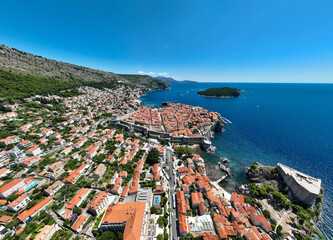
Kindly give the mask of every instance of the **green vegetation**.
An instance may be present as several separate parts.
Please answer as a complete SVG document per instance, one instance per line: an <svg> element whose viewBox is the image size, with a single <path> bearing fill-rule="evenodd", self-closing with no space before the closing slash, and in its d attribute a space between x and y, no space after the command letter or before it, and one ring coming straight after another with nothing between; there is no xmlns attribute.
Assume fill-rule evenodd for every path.
<svg viewBox="0 0 333 240"><path fill-rule="evenodd" d="M153 165L159 162L159 152L156 148L152 148L149 152L147 156L146 163L152 165Z"/></svg>
<svg viewBox="0 0 333 240"><path fill-rule="evenodd" d="M160 228L166 227L168 223L168 219L163 216L160 216L157 221L158 224Z"/></svg>
<svg viewBox="0 0 333 240"><path fill-rule="evenodd" d="M94 197L96 193L96 190L92 190L88 195L84 201L80 204L79 208L80 208L84 209L88 204L88 202L92 202L91 201Z"/></svg>
<svg viewBox="0 0 333 240"><path fill-rule="evenodd" d="M156 188L156 182L154 181L149 181L147 182L141 182L140 185L141 188L150 187L154 189Z"/></svg>
<svg viewBox="0 0 333 240"><path fill-rule="evenodd" d="M188 147L189 146L182 147L184 146L180 146L176 148L175 151L180 159L183 155L189 156L189 157L193 155L194 154L194 150Z"/></svg>
<svg viewBox="0 0 333 240"><path fill-rule="evenodd" d="M57 94L58 96L61 91L71 89L79 86L80 85L73 81L61 81L57 79L53 78L39 77L28 75L18 74L6 71L0 69L0 97L6 97L11 96L11 98L20 98L29 97L35 95Z"/></svg>
<svg viewBox="0 0 333 240"><path fill-rule="evenodd" d="M249 183L251 184L248 184L252 193L253 194L257 197L261 198L265 198L272 197L276 204L283 208L287 209L291 208L297 215L302 222L307 221L308 221L314 218L316 214L315 212L309 209L304 209L303 206L299 205L300 204L293 203L289 200L287 195L285 195L281 192L277 191L274 187L264 184L260 186L254 183Z"/></svg>
<svg viewBox="0 0 333 240"><path fill-rule="evenodd" d="M240 96L239 89L227 87L223 87L219 88L211 88L204 90L206 91L197 92L197 94L201 96L216 97L238 97Z"/></svg>
<svg viewBox="0 0 333 240"><path fill-rule="evenodd" d="M76 193L79 189L77 186L73 185L65 185L61 187L54 198L55 200L60 201L64 201L65 199L69 199L73 198Z"/></svg>
<svg viewBox="0 0 333 240"><path fill-rule="evenodd" d="M155 208L153 205L150 210L151 212L151 214L158 214L158 215L162 214L162 209L158 208Z"/></svg>
<svg viewBox="0 0 333 240"><path fill-rule="evenodd" d="M67 240L73 235L73 233L67 230L61 229L59 230L55 233L54 234L51 238L50 240L54 240L58 239Z"/></svg>
<svg viewBox="0 0 333 240"><path fill-rule="evenodd" d="M263 214L265 217L265 218L269 219L270 217L271 216L269 211L268 210L264 210L263 213Z"/></svg>
<svg viewBox="0 0 333 240"><path fill-rule="evenodd" d="M99 215L96 220L92 229L95 230L93 229L97 229L100 223L105 212L105 211Z"/></svg>
<svg viewBox="0 0 333 240"><path fill-rule="evenodd" d="M148 88L153 89L168 89L169 85L164 82L154 78L148 75L130 74L117 74L121 77L127 80L128 80L130 86L134 86L141 85Z"/></svg>
<svg viewBox="0 0 333 240"><path fill-rule="evenodd" d="M324 240L324 239L320 232L307 222L305 222L305 228L314 233L318 235L317 236L321 239Z"/></svg>
<svg viewBox="0 0 333 240"><path fill-rule="evenodd" d="M257 164L255 163L254 162L251 166L251 172L254 173L256 172L257 168Z"/></svg>
<svg viewBox="0 0 333 240"><path fill-rule="evenodd" d="M88 219L83 225L82 229L84 229L90 222L94 220L94 217L90 216Z"/></svg>
<svg viewBox="0 0 333 240"><path fill-rule="evenodd" d="M255 206L262 207L262 204L253 198L249 197L250 196L245 196L245 202L251 205L251 206Z"/></svg>
<svg viewBox="0 0 333 240"><path fill-rule="evenodd" d="M123 238L123 236L122 232L118 231L116 232L110 231L107 231L103 232L99 232L97 235L96 239L99 240L122 240Z"/></svg>

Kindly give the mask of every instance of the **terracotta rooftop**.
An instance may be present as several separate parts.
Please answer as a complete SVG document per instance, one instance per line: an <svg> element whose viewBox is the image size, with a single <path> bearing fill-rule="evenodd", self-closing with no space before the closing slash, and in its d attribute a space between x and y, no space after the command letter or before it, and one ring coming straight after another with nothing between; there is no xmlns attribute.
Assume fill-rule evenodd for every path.
<svg viewBox="0 0 333 240"><path fill-rule="evenodd" d="M52 200L52 197L48 197L46 198L40 202L36 204L30 209L23 212L19 215L18 216L17 218L22 221L23 221L28 217L32 215L45 205L50 201Z"/></svg>
<svg viewBox="0 0 333 240"><path fill-rule="evenodd" d="M2 193L13 187L21 182L23 180L17 179L14 180L6 184L0 188L0 193Z"/></svg>
<svg viewBox="0 0 333 240"><path fill-rule="evenodd" d="M119 204L113 205L109 205L109 206L100 224L106 224L104 225L122 223L126 222L126 224L123 235L123 240L139 240L141 236L141 232L143 220L145 209L145 203L139 202L133 202L129 203Z"/></svg>
<svg viewBox="0 0 333 240"><path fill-rule="evenodd" d="M77 230L85 221L87 217L83 215L82 214L74 224L72 227L72 229L76 230L77 232Z"/></svg>

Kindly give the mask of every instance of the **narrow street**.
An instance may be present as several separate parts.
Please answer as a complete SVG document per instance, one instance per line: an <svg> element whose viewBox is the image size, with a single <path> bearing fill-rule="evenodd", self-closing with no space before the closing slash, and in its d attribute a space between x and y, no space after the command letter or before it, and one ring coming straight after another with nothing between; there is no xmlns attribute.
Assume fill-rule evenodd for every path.
<svg viewBox="0 0 333 240"><path fill-rule="evenodd" d="M169 165L170 175L169 181L170 189L170 199L169 204L170 202L171 216L171 221L172 235L172 239L177 239L177 222L176 208L173 208L173 206L176 205L176 201L174 205L173 200L174 201L173 197L175 194L175 179L172 155L172 151L171 149L167 147L166 150L166 160L168 167Z"/></svg>

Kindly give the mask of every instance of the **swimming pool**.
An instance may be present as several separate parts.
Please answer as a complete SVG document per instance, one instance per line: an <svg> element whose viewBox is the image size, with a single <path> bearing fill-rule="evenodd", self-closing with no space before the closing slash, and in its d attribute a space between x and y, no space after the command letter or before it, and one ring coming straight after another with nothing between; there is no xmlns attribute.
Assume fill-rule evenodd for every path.
<svg viewBox="0 0 333 240"><path fill-rule="evenodd" d="M161 200L161 196L159 195L155 195L153 201L153 205L160 205Z"/></svg>
<svg viewBox="0 0 333 240"><path fill-rule="evenodd" d="M34 183L24 190L27 191L28 191L32 188L38 184L38 182L34 182Z"/></svg>

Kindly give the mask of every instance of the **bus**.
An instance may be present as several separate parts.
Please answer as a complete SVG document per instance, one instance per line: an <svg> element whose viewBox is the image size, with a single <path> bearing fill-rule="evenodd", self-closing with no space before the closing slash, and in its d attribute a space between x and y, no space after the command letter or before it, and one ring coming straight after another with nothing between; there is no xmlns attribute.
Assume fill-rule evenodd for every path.
<svg viewBox="0 0 333 240"><path fill-rule="evenodd" d="M173 194L173 206L174 210L176 207L176 203L175 194Z"/></svg>

